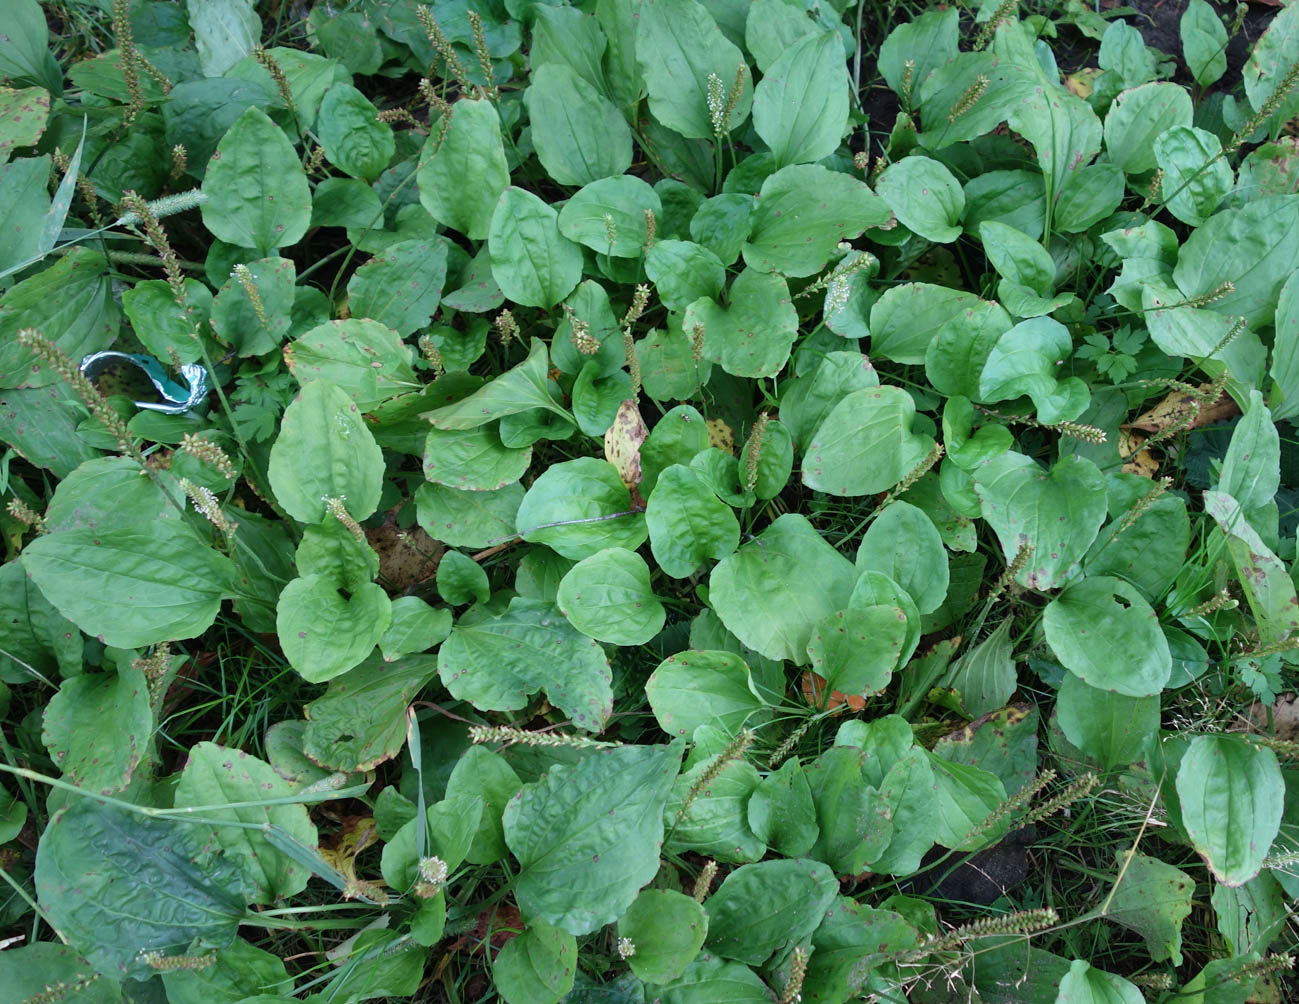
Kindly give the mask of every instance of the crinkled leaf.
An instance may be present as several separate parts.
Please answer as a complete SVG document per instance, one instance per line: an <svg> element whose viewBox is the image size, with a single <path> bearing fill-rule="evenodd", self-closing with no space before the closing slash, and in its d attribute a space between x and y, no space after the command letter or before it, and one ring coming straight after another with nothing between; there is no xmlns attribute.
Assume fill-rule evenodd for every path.
<svg viewBox="0 0 1299 1004"><path fill-rule="evenodd" d="M228 558L207 546L189 527L168 519L150 525L126 527L103 531L93 528L68 530L39 537L24 548L22 560L29 575L59 612L91 636L124 649L197 636L207 630L216 618L222 598L232 594L236 569Z"/></svg>
<svg viewBox="0 0 1299 1004"><path fill-rule="evenodd" d="M410 655L393 662L385 662L376 652L351 671L330 681L327 691L304 708L308 721L304 735L304 752L313 762L335 771L367 771L397 755L406 739L406 712L410 701L437 671L432 655Z"/></svg>
<svg viewBox="0 0 1299 1004"><path fill-rule="evenodd" d="M611 673L606 655L595 641L576 630L552 604L515 597L503 614L487 619L457 624L438 652L438 670L443 683L455 698L466 700L482 711L517 710L526 707L533 694L544 688L551 703L571 717L579 728L599 732L611 711Z"/></svg>
<svg viewBox="0 0 1299 1004"><path fill-rule="evenodd" d="M36 896L49 919L97 970L145 980L154 974L142 955L153 950L163 955L185 955L194 939L217 948L233 942L245 904L235 866L213 854L203 828L176 819L144 817L115 806L79 798L52 818L38 846L35 871Z"/></svg>
<svg viewBox="0 0 1299 1004"><path fill-rule="evenodd" d="M680 763L682 745L678 742L657 746L627 746L591 752L575 764L552 767L538 782L525 785L504 811L505 840L520 865L515 891L521 910L574 934L588 934L622 915L658 870L665 804Z"/></svg>

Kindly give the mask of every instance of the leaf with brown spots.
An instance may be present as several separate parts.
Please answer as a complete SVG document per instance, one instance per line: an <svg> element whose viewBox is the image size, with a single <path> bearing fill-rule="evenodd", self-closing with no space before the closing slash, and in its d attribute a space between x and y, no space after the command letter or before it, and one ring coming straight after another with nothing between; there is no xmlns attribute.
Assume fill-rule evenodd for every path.
<svg viewBox="0 0 1299 1004"><path fill-rule="evenodd" d="M634 494L633 503L639 498L638 488L642 479L642 467L639 451L649 434L635 400L630 399L622 402L611 425L604 435L604 455L606 460L615 467L624 485Z"/></svg>

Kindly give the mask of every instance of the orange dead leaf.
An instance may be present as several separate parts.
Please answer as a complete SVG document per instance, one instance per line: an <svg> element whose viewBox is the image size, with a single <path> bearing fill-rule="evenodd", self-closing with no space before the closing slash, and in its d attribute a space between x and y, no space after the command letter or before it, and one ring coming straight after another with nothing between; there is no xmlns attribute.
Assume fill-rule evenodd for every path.
<svg viewBox="0 0 1299 1004"><path fill-rule="evenodd" d="M820 707L823 699L825 708L830 711L841 710L843 705L855 712L863 711L865 705L865 698L859 695L847 694L837 691L832 691L827 700L824 696L827 688L826 679L809 670L802 674L801 689L805 698L812 707Z"/></svg>
<svg viewBox="0 0 1299 1004"><path fill-rule="evenodd" d="M1120 429L1118 451L1125 462L1122 467L1122 471L1153 479L1158 470L1158 462L1149 449L1142 448L1146 438L1142 433L1127 429Z"/></svg>
<svg viewBox="0 0 1299 1004"><path fill-rule="evenodd" d="M1185 391L1173 390L1153 408L1140 415L1127 427L1152 433L1159 432L1167 428L1194 429L1227 419L1239 413L1239 407L1224 391L1215 402L1199 405L1198 413L1195 413L1195 398ZM1199 389L1203 390L1209 385L1204 385Z"/></svg>

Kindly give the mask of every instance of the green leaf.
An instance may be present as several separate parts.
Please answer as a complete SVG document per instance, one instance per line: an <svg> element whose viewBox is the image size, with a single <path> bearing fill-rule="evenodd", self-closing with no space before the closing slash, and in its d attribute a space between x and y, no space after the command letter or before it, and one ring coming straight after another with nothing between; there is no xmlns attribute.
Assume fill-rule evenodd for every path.
<svg viewBox="0 0 1299 1004"><path fill-rule="evenodd" d="M121 984L111 976L100 974L70 946L56 942L34 942L29 944L7 948L0 956L0 982L8 988L15 1001L39 1000L48 988L56 986L74 988L62 998L70 1004L122 1004Z"/></svg>
<svg viewBox="0 0 1299 1004"><path fill-rule="evenodd" d="M809 768L808 778L816 808L819 837L810 854L829 864L839 874L858 874L865 868L867 861L878 858L892 837L892 823L880 814L876 789L866 785L861 769L865 754L859 747L838 745L823 753Z"/></svg>
<svg viewBox="0 0 1299 1004"><path fill-rule="evenodd" d="M649 184L635 176L624 175L617 177L603 177L586 185L565 202L559 213L560 232L566 237L602 254L630 258L640 257L646 242L646 211L658 218L664 211L659 195Z"/></svg>
<svg viewBox="0 0 1299 1004"><path fill-rule="evenodd" d="M1106 490L1104 478L1092 462L1076 456L1060 459L1047 475L1034 460L1011 451L991 459L975 472L974 480L984 517L997 534L1006 563L1012 563L1025 538L1033 551L1015 578L1020 584L1039 589L1054 589L1067 580L1093 541L1106 514Z"/></svg>
<svg viewBox="0 0 1299 1004"><path fill-rule="evenodd" d="M620 917L658 870L664 807L679 767L682 746L677 742L664 746L627 746L591 752L576 764L554 766L537 782L525 785L504 811L505 840L521 867L514 890L521 910L574 934L587 934Z"/></svg>
<svg viewBox="0 0 1299 1004"><path fill-rule="evenodd" d="M487 239L497 204L509 184L509 170L505 155L498 112L492 101L462 98L452 105L450 125L439 146L436 130L431 133L416 177L420 203L435 220L473 240Z"/></svg>
<svg viewBox="0 0 1299 1004"><path fill-rule="evenodd" d="M900 914L863 905L845 896L840 896L812 935L812 954L803 984L804 998L811 1002L843 1002L860 995L871 972L890 957L919 943L919 934Z"/></svg>
<svg viewBox="0 0 1299 1004"><path fill-rule="evenodd" d="M280 594L276 609L276 631L285 657L304 679L314 683L325 682L354 668L372 651L391 623L391 603L384 589L375 583L362 583L345 598L339 591L340 583L329 575L309 574L288 582Z"/></svg>
<svg viewBox="0 0 1299 1004"><path fill-rule="evenodd" d="M1037 735L1040 716L1037 707L1021 704L1007 707L986 716L977 726L972 724L939 740L932 749L935 754L953 762L977 766L997 776L1002 782L1008 795L1016 794L1032 782L1037 770Z"/></svg>
<svg viewBox="0 0 1299 1004"><path fill-rule="evenodd" d="M390 602L391 623L379 640L379 646L385 661L391 662L405 655L426 652L439 643L449 634L452 624L452 613L445 609L435 609L416 596L402 596Z"/></svg>
<svg viewBox="0 0 1299 1004"><path fill-rule="evenodd" d="M721 501L696 473L688 467L677 464L669 467L660 474L647 504L645 518L653 556L664 573L675 578L688 578L709 558L720 560L733 552L739 544L739 524L731 508Z"/></svg>
<svg viewBox="0 0 1299 1004"><path fill-rule="evenodd" d="M1251 390L1248 403L1240 420L1234 427L1216 490L1230 494L1247 513L1272 502L1280 486L1280 438L1272 416L1258 390Z"/></svg>
<svg viewBox="0 0 1299 1004"><path fill-rule="evenodd" d="M917 94L934 73L957 54L959 35L958 19L953 8L928 11L895 27L881 45L879 56L879 70L890 88L899 95L903 90L903 79L910 75L912 92ZM913 62L913 68L908 72L907 61Z"/></svg>
<svg viewBox="0 0 1299 1004"><path fill-rule="evenodd" d="M349 176L373 182L384 171L395 154L395 141L391 126L378 118L378 110L357 88L345 83L336 83L326 92L320 105L317 130L327 161Z"/></svg>
<svg viewBox="0 0 1299 1004"><path fill-rule="evenodd" d="M403 337L427 326L439 303L447 272L447 243L440 240L430 246L430 241L415 239L394 243L356 271L348 283L349 307L353 318L371 318L394 330Z"/></svg>
<svg viewBox="0 0 1299 1004"><path fill-rule="evenodd" d="M1165 131L1178 126L1190 127L1193 115L1191 97L1183 86L1167 82L1154 82L1123 91L1113 102L1106 116L1104 127L1105 146L1111 161L1129 175L1143 175L1156 167L1155 142Z"/></svg>
<svg viewBox="0 0 1299 1004"><path fill-rule="evenodd" d="M1227 71L1226 49L1228 38L1226 29L1213 7L1204 0L1190 0L1179 22L1179 29L1184 59L1197 85L1205 87L1214 83Z"/></svg>
<svg viewBox="0 0 1299 1004"><path fill-rule="evenodd" d="M727 89L731 88L739 67L745 66L740 50L724 37L707 8L695 0L657 0L641 7L636 18L636 55L648 95L649 110L658 122L686 138L713 139L714 133L708 102L708 76L714 73ZM728 124L730 130L738 130L748 115L753 101L752 74L748 72L740 79L741 88Z"/></svg>
<svg viewBox="0 0 1299 1004"><path fill-rule="evenodd" d="M825 680L825 693L819 696L818 704L833 691L862 696L882 691L887 685L906 645L908 632L907 616L901 609L887 604L851 605L847 609L834 612L815 625L806 650L811 670Z"/></svg>
<svg viewBox="0 0 1299 1004"><path fill-rule="evenodd" d="M36 328L71 358L78 361L88 354L108 348L120 324L103 255L78 246L48 268L12 286L0 300L0 385L15 387L42 387L58 381L60 376L33 353L17 343L16 336L22 328ZM126 290L123 298L126 303L134 290Z"/></svg>
<svg viewBox="0 0 1299 1004"><path fill-rule="evenodd" d="M189 23L194 32L200 65L206 78L221 77L243 58L251 55L260 38L262 25L251 0L195 0L187 9Z"/></svg>
<svg viewBox="0 0 1299 1004"><path fill-rule="evenodd" d="M809 853L815 845L819 832L811 789L804 771L797 759L789 759L777 770L769 773L752 793L747 806L748 823L756 837L786 857L800 857Z"/></svg>
<svg viewBox="0 0 1299 1004"><path fill-rule="evenodd" d="M497 204L488 237L493 275L507 298L522 305L549 309L569 295L581 278L582 258L579 246L563 236L559 228L557 212L531 192L511 186L505 190Z"/></svg>
<svg viewBox="0 0 1299 1004"><path fill-rule="evenodd" d="M1280 290L1275 320L1275 335L1272 360L1269 373L1275 382L1273 391L1269 396L1273 418L1278 421L1299 415L1299 275L1292 274Z"/></svg>
<svg viewBox="0 0 1299 1004"><path fill-rule="evenodd" d="M231 945L216 952L210 964L198 969L177 969L160 974L170 1004L201 1004L216 999L236 1001L264 992L290 995L293 989L293 982L279 956L256 947L237 937Z"/></svg>
<svg viewBox="0 0 1299 1004"><path fill-rule="evenodd" d="M934 439L912 431L916 403L905 390L890 385L850 392L831 410L812 438L803 461L802 480L808 487L837 496L852 497L878 493L892 488L924 460L934 446Z"/></svg>
<svg viewBox="0 0 1299 1004"><path fill-rule="evenodd" d="M467 604L474 600L485 604L490 596L490 587L485 570L474 560L458 551L448 550L439 560L437 572L437 590L443 600L453 606Z"/></svg>
<svg viewBox="0 0 1299 1004"><path fill-rule="evenodd" d="M752 489L757 499L764 501L775 497L784 489L792 472L793 456L793 442L789 431L777 420L768 420L765 425L761 441L757 443L758 453L755 461L751 461L751 451L755 445L752 437L747 439L741 451L738 463L740 470L753 471L754 481Z"/></svg>
<svg viewBox="0 0 1299 1004"><path fill-rule="evenodd" d="M1060 662L1092 687L1136 698L1158 695L1172 672L1171 656L1155 612L1133 586L1122 580L1105 576L1091 576L1068 587L1047 606L1042 621L1048 643Z"/></svg>
<svg viewBox="0 0 1299 1004"><path fill-rule="evenodd" d="M754 91L752 112L754 129L772 152L777 166L821 161L835 152L847 125L849 106L848 76L845 71L843 43L837 31L811 33L790 45L765 71Z"/></svg>
<svg viewBox="0 0 1299 1004"><path fill-rule="evenodd" d="M691 463L697 455L709 448L709 433L703 416L690 405L680 405L667 412L658 420L649 436L641 445L639 451L642 471L641 492L651 498L661 472L670 466Z"/></svg>
<svg viewBox="0 0 1299 1004"><path fill-rule="evenodd" d="M913 747L888 769L879 786L879 812L892 821L892 838L884 852L868 862L873 871L902 875L910 874L918 869L924 855L933 845L940 831L938 819L940 811L936 776L924 750Z"/></svg>
<svg viewBox="0 0 1299 1004"><path fill-rule="evenodd" d="M1015 228L995 221L988 221L981 225L979 232L989 261L1003 278L1027 287L1041 296L1048 296L1054 288L1056 268L1052 258L1042 246Z"/></svg>
<svg viewBox="0 0 1299 1004"><path fill-rule="evenodd" d="M1118 207L1125 194L1125 179L1122 171L1112 163L1093 163L1079 169L1068 181L1057 199L1055 214L1055 228L1064 233L1079 233L1111 215Z"/></svg>
<svg viewBox="0 0 1299 1004"><path fill-rule="evenodd" d="M812 435L837 403L852 391L878 386L878 378L868 358L859 351L829 352L811 374L798 377L784 386L781 397L780 419L800 448L805 448Z"/></svg>
<svg viewBox="0 0 1299 1004"><path fill-rule="evenodd" d="M704 952L688 965L679 979L655 988L656 995L666 1004L711 1004L723 1000L729 1004L770 1004L771 991L758 975L745 965L721 959Z"/></svg>
<svg viewBox="0 0 1299 1004"><path fill-rule="evenodd" d="M557 1004L573 986L577 970L577 947L575 937L567 931L555 928L543 921L531 919L524 933L509 940L492 962L492 975L495 987L506 1004Z"/></svg>
<svg viewBox="0 0 1299 1004"><path fill-rule="evenodd" d="M51 203L47 192L50 164L48 155L34 158L24 158L0 166L0 274L7 274L40 254L39 237L44 219Z"/></svg>
<svg viewBox="0 0 1299 1004"><path fill-rule="evenodd" d="M905 501L894 501L881 512L863 536L857 552L855 564L858 571L870 569L886 574L904 588L914 599L921 614L931 613L941 605L947 593L949 581L948 563L941 537L931 520L919 509Z"/></svg>
<svg viewBox="0 0 1299 1004"><path fill-rule="evenodd" d="M751 234L743 249L745 263L755 270L778 272L790 277L811 276L826 264L840 242L857 238L865 229L885 224L890 216L889 207L862 182L846 174L817 165L789 165L770 175L763 183L751 219Z"/></svg>
<svg viewBox="0 0 1299 1004"><path fill-rule="evenodd" d="M287 258L271 257L246 263L249 281L262 305L260 313L245 286L233 273L222 286L212 304L210 321L214 334L225 342L231 344L241 356L263 355L276 349L290 329L292 320L291 313L294 301L295 265Z"/></svg>
<svg viewBox="0 0 1299 1004"><path fill-rule="evenodd" d="M747 720L766 706L753 683L749 668L743 659L731 652L689 650L669 657L659 664L645 684L646 697L660 728L671 736L690 738L701 725L710 725L728 734L737 733Z"/></svg>
<svg viewBox="0 0 1299 1004"><path fill-rule="evenodd" d="M1090 392L1081 378L1073 377L1058 380L1056 375L1073 349L1073 340L1067 328L1050 317L1035 317L1021 322L999 336L990 351L979 377L978 399L987 402L999 402L1025 396L1032 398L1039 422L1050 424L1074 420L1080 416L1090 402Z"/></svg>
<svg viewBox="0 0 1299 1004"><path fill-rule="evenodd" d="M525 496L517 514L517 524L524 539L545 544L565 557L581 560L607 547L636 548L646 539L647 533L643 514L632 511L630 493L611 463L592 457L581 458L552 465L535 480Z"/></svg>
<svg viewBox="0 0 1299 1004"><path fill-rule="evenodd" d="M58 672L70 677L80 672L82 666L83 646L81 634L72 623L61 616L28 576L21 561L12 561L0 566L0 648L6 653L0 657L0 682L17 683L31 681L33 669L48 676Z"/></svg>
<svg viewBox="0 0 1299 1004"><path fill-rule="evenodd" d="M1286 265L1299 258L1299 194L1258 199L1238 209L1224 209L1191 233L1181 248L1173 274L1178 289L1188 300L1219 291L1224 282L1232 282L1235 288L1214 300L1213 310L1226 317L1244 316L1251 330L1271 324L1281 286L1294 270ZM1221 253L1227 247L1232 249L1230 254Z"/></svg>
<svg viewBox="0 0 1299 1004"><path fill-rule="evenodd" d="M1242 71L1244 85L1251 107L1257 111L1276 95L1294 64L1293 54L1299 42L1299 12L1287 8L1279 11L1250 53ZM1268 121L1269 136L1275 141L1286 122L1299 113L1299 95L1295 95L1291 81L1291 90L1276 105Z"/></svg>
<svg viewBox="0 0 1299 1004"><path fill-rule="evenodd" d="M783 859L744 865L730 873L708 901L709 929L706 945L720 956L757 966L779 949L801 942L815 929L838 894L838 885L833 873L825 864L807 859Z"/></svg>
<svg viewBox="0 0 1299 1004"><path fill-rule="evenodd" d="M677 778L665 810L665 818L672 823L665 847L669 854L698 853L728 864L755 861L765 856L766 846L748 826L746 806L761 780L753 765L743 760L723 762L719 752L710 757L696 753L699 759L684 773ZM723 739L709 728L704 734ZM695 788L706 781L704 788Z"/></svg>
<svg viewBox="0 0 1299 1004"><path fill-rule="evenodd" d="M577 186L623 174L632 163L632 136L629 127L613 103L567 65L560 63L545 63L533 68L530 85L524 96L538 159L552 179L559 184Z"/></svg>
<svg viewBox="0 0 1299 1004"><path fill-rule="evenodd" d="M49 33L44 14L36 0L19 0L9 8L5 32L0 41L0 75L13 78L15 82L37 83L57 95L62 94L62 77L59 66L48 49Z"/></svg>
<svg viewBox="0 0 1299 1004"><path fill-rule="evenodd" d="M1156 162L1163 175L1161 195L1170 213L1189 226L1199 226L1205 223L1233 187L1234 177L1230 166L1222 157L1221 143L1215 134L1190 126L1176 126L1159 135L1154 144Z"/></svg>
<svg viewBox="0 0 1299 1004"><path fill-rule="evenodd" d="M952 688L958 693L967 712L977 717L1003 707L1015 692L1018 680L1013 658L1014 646L1010 636L1011 620L1008 618L1000 623L984 640L965 653L952 667L944 679L944 685Z"/></svg>
<svg viewBox="0 0 1299 1004"><path fill-rule="evenodd" d="M66 679L45 707L41 739L63 775L64 780L98 794L106 794L126 788L140 762L150 753L153 725L149 688L141 671L129 665L122 665L116 673L83 674Z"/></svg>
<svg viewBox="0 0 1299 1004"><path fill-rule="evenodd" d="M1145 83L1155 76L1155 57L1145 44L1141 31L1121 19L1116 19L1109 24L1102 36L1100 48L1097 58L1100 69L1114 71L1121 80L1123 88L1131 88Z"/></svg>
<svg viewBox="0 0 1299 1004"><path fill-rule="evenodd" d="M375 653L354 669L330 681L325 693L305 707L308 721L304 735L304 751L313 762L335 771L351 772L372 770L379 764L396 756L405 742L407 729L406 713L411 700L437 672L433 655L410 655L389 663Z"/></svg>
<svg viewBox="0 0 1299 1004"><path fill-rule="evenodd" d="M895 162L881 174L876 185L878 194L904 226L925 239L938 243L951 243L962 233L959 223L965 208L965 195L959 182L943 164L924 156L912 155Z"/></svg>
<svg viewBox="0 0 1299 1004"><path fill-rule="evenodd" d="M167 519L150 524L102 531L94 528L68 530L39 537L24 548L22 560L28 574L60 613L92 637L121 648L134 648L166 641L197 637L213 624L223 599L234 591L235 567L227 557L211 549L188 527Z"/></svg>
<svg viewBox="0 0 1299 1004"><path fill-rule="evenodd" d="M1118 850L1116 854L1119 874L1104 916L1142 935L1151 958L1155 962L1170 960L1177 966L1182 965L1181 934L1182 921L1191 913L1195 882L1187 873L1156 858L1134 852Z"/></svg>
<svg viewBox="0 0 1299 1004"><path fill-rule="evenodd" d="M241 871L252 902L271 903L303 891L310 876L308 870L287 857L258 830L272 825L310 849L317 844L316 828L309 819L306 807L300 804L258 805L241 804L238 808L215 808L229 804L289 797L292 788L268 764L241 751L227 749L208 741L194 745L175 789L175 806L204 806L203 815L209 818L237 820L252 826L248 828L214 826L214 841Z"/></svg>
<svg viewBox="0 0 1299 1004"><path fill-rule="evenodd" d="M712 250L688 241L662 240L655 243L645 256L646 274L654 284L661 300L671 310L685 310L701 298L717 300L725 284L726 273L722 262Z"/></svg>
<svg viewBox="0 0 1299 1004"><path fill-rule="evenodd" d="M976 830L1005 803L1007 794L1000 778L979 766L957 763L930 752L927 756L935 778L938 803L936 841L942 846L961 851L971 851L992 842L997 834L997 828L990 828L969 839Z"/></svg>
<svg viewBox="0 0 1299 1004"><path fill-rule="evenodd" d="M461 795L446 798L428 808L425 817L424 845L419 844L421 832L417 817L409 819L385 845L381 859L381 872L386 883L395 890L407 891L419 877L419 860L429 852L441 859L450 873L456 871L462 863L480 824L485 802L477 795Z"/></svg>
<svg viewBox="0 0 1299 1004"><path fill-rule="evenodd" d="M1299 629L1299 603L1294 584L1281 561L1267 546L1256 531L1248 524L1238 502L1230 496L1215 490L1204 493L1206 513L1210 514L1227 537L1227 551L1236 576L1245 595L1262 643L1268 645L1283 640Z"/></svg>
<svg viewBox="0 0 1299 1004"><path fill-rule="evenodd" d="M306 527L294 556L295 565L301 575L317 574L332 581L340 588L348 590L358 589L372 580L379 571L379 555L363 540L359 540L339 521L331 519L324 524Z"/></svg>
<svg viewBox="0 0 1299 1004"><path fill-rule="evenodd" d="M1069 971L1060 981L1055 1004L1144 1004L1145 999L1138 988L1123 977L1094 968L1083 960L1074 960L1070 965Z"/></svg>
<svg viewBox="0 0 1299 1004"><path fill-rule="evenodd" d="M1110 575L1125 579L1137 587L1149 602L1156 602L1172 584L1185 558L1190 539L1190 522L1185 502L1174 494L1165 494L1154 500L1136 520L1119 534L1117 529L1126 523L1131 507L1151 490L1149 480L1133 475L1120 475L1121 480L1111 478L1110 497L1111 522L1096 539L1086 557L1085 566L1088 575Z"/></svg>
<svg viewBox="0 0 1299 1004"><path fill-rule="evenodd" d="M423 484L415 492L418 519L422 528L433 538L452 546L481 548L491 546L515 535L516 515L524 495L524 488L516 483L493 492L462 491L441 485Z"/></svg>
<svg viewBox="0 0 1299 1004"><path fill-rule="evenodd" d="M650 571L643 559L633 552L620 547L612 547L597 552L574 565L560 582L556 603L575 628L596 640L621 646L635 646L645 644L662 630L666 615L650 584Z"/></svg>
<svg viewBox="0 0 1299 1004"><path fill-rule="evenodd" d="M467 491L494 491L519 480L531 464L532 448L511 449L501 444L498 432L492 425L481 425L476 428L445 430L437 428L430 430L426 442L423 460L424 475L431 482Z"/></svg>
<svg viewBox="0 0 1299 1004"><path fill-rule="evenodd" d="M558 64L568 67L594 89L607 89L601 61L609 44L598 20L573 7L538 5L530 13L534 17L529 59L534 70L547 64Z"/></svg>
<svg viewBox="0 0 1299 1004"><path fill-rule="evenodd" d="M742 247L750 232L750 221L755 201L751 195L735 193L723 193L703 201L690 219L689 230L691 238L710 251L725 265L733 264L740 254Z"/></svg>
<svg viewBox="0 0 1299 1004"><path fill-rule="evenodd" d="M1038 164L1046 180L1046 200L1048 221L1055 200L1072 174L1091 160L1100 149L1102 126L1088 103L1061 87L1054 75L1048 73L1036 57L1029 35L1019 25L1003 22L995 34L992 49L998 62L1005 65L1008 78L1014 83L1018 100L1010 105L1006 119L1008 125L1035 146Z"/></svg>
<svg viewBox="0 0 1299 1004"><path fill-rule="evenodd" d="M245 909L237 869L212 852L205 829L188 822L137 815L119 807L80 798L51 818L38 847L34 877L38 899L49 920L98 971L146 979L154 973L142 956L154 950L163 955L186 955L193 941L219 948L232 942Z"/></svg>
<svg viewBox="0 0 1299 1004"><path fill-rule="evenodd" d="M397 332L377 321L354 317L346 320L330 321L312 328L284 349L284 358L291 372L303 385L321 379L335 385L349 397L362 412L371 411L384 401L420 386L414 371L411 350L401 342Z"/></svg>
<svg viewBox="0 0 1299 1004"><path fill-rule="evenodd" d="M607 658L595 641L581 634L549 603L515 597L505 612L489 619L457 624L438 652L438 669L441 680L455 698L466 700L482 711L517 710L526 707L532 695L543 688L552 704L571 717L579 728L598 733L612 710L611 675Z"/></svg>
<svg viewBox="0 0 1299 1004"><path fill-rule="evenodd" d="M360 410L344 390L327 380L314 380L306 384L285 411L278 436L270 452L269 482L277 500L292 517L306 523L320 523L327 515L324 498L343 498L348 512L358 521L372 516L378 505L384 466L382 453L360 414Z"/></svg>
<svg viewBox="0 0 1299 1004"><path fill-rule="evenodd" d="M701 297L686 307L683 328L693 331L697 324L704 329L703 356L734 375L745 377L764 377L776 375L787 362L798 328L798 314L792 303L787 283L781 276L747 267L732 283L726 308L709 297Z"/></svg>
<svg viewBox="0 0 1299 1004"><path fill-rule="evenodd" d="M195 279L187 278L183 281L185 309L178 305L166 280L145 280L122 292L122 306L136 336L147 350L159 358L168 358L172 351L182 363L198 362L202 357L202 343L193 338L194 324L205 325L211 315L213 296L207 286ZM54 271L57 265L41 275ZM70 257L81 249L74 249Z"/></svg>
<svg viewBox="0 0 1299 1004"><path fill-rule="evenodd" d="M448 798L472 794L483 799L485 806L478 829L466 854L466 859L472 864L489 864L504 858L508 852L504 839L502 815L509 802L519 791L522 786L520 779L504 757L481 746L470 746L460 757L448 778L446 793Z"/></svg>
<svg viewBox="0 0 1299 1004"><path fill-rule="evenodd" d="M540 339L533 339L526 360L498 376L456 403L423 414L435 428L449 430L473 429L505 416L518 414L536 409L544 409L564 418L570 417L551 395L548 380L547 345Z"/></svg>
<svg viewBox="0 0 1299 1004"><path fill-rule="evenodd" d="M304 236L311 220L311 197L307 179L295 150L283 132L259 107L249 107L225 133L204 176L203 190L209 199L200 207L204 224L215 237L242 247L256 248L264 258L277 248L293 246Z"/></svg>
<svg viewBox="0 0 1299 1004"><path fill-rule="evenodd" d="M1201 735L1194 738L1177 771L1176 785L1183 823L1192 843L1220 883L1238 887L1257 875L1279 829L1284 806L1285 781L1273 751L1235 736Z"/></svg>
<svg viewBox="0 0 1299 1004"><path fill-rule="evenodd" d="M1089 685L1072 672L1065 675L1059 687L1056 709L1060 727L1066 738L1084 753L1100 762L1106 768L1125 767L1140 758L1147 742L1157 734L1159 726L1159 695L1135 697Z"/></svg>
<svg viewBox="0 0 1299 1004"><path fill-rule="evenodd" d="M709 578L710 603L723 622L743 643L771 659L788 659L802 666L807 663L806 649L817 623L846 606L857 576L852 564L827 543L803 515L790 512L779 517L750 542L718 564Z"/></svg>
<svg viewBox="0 0 1299 1004"><path fill-rule="evenodd" d="M702 906L682 893L665 889L647 889L640 894L618 922L618 936L631 940L635 950L627 961L637 978L655 983L667 983L681 976L702 947L708 931L709 916Z"/></svg>
<svg viewBox="0 0 1299 1004"><path fill-rule="evenodd" d="M312 226L338 226L352 228L367 228L381 221L384 210L377 194L368 183L352 178L331 178L320 181L313 193L313 203Z"/></svg>

